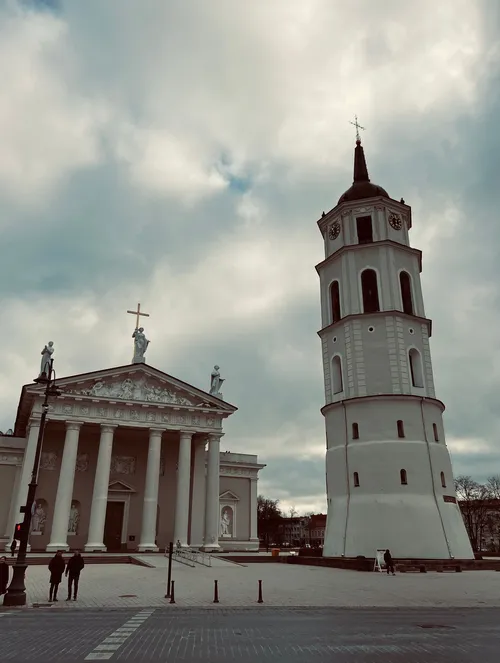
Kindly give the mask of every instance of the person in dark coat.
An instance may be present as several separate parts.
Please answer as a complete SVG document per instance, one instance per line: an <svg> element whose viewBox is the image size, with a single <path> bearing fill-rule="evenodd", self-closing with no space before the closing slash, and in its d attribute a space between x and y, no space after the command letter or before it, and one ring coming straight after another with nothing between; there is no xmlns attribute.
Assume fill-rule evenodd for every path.
<svg viewBox="0 0 500 663"><path fill-rule="evenodd" d="M9 581L9 567L5 556L0 557L0 595L7 593L7 588Z"/></svg>
<svg viewBox="0 0 500 663"><path fill-rule="evenodd" d="M57 601L57 593L65 568L65 562L61 551L57 551L56 555L51 560L48 567L50 572L50 583L49 602Z"/></svg>
<svg viewBox="0 0 500 663"><path fill-rule="evenodd" d="M73 589L73 600L77 599L80 574L84 567L85 566L83 558L80 553L81 552L76 551L73 556L68 561L65 574L68 579L68 594L67 601L71 601L72 587Z"/></svg>
<svg viewBox="0 0 500 663"><path fill-rule="evenodd" d="M14 538L10 546L11 554L12 557L14 557L17 546L17 540L15 539Z"/></svg>
<svg viewBox="0 0 500 663"><path fill-rule="evenodd" d="M389 575L390 571L394 577L395 573L395 572L393 559L389 549L387 549L384 554L384 561L386 565L388 575Z"/></svg>

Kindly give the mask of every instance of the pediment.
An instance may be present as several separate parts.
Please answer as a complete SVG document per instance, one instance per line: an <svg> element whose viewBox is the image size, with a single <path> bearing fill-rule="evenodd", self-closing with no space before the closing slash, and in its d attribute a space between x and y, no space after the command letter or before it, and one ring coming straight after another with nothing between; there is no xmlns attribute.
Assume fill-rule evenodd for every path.
<svg viewBox="0 0 500 663"><path fill-rule="evenodd" d="M145 364L137 365L133 364L127 366L57 379L57 386L65 395L90 398L93 400L135 402L154 404L200 407L232 413L237 408L201 390ZM44 390L44 385L28 386L29 392L38 392Z"/></svg>
<svg viewBox="0 0 500 663"><path fill-rule="evenodd" d="M240 498L233 493L232 491L228 490L221 494L220 493L219 500L222 501L232 501L237 502L235 501L240 501Z"/></svg>
<svg viewBox="0 0 500 663"><path fill-rule="evenodd" d="M134 493L136 492L134 488L122 481L117 480L111 482L108 487L108 492L117 492Z"/></svg>

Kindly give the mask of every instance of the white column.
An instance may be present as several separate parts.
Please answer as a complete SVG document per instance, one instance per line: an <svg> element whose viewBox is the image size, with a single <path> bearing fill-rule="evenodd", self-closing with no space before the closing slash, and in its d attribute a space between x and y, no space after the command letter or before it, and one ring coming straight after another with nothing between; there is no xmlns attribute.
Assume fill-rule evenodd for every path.
<svg viewBox="0 0 500 663"><path fill-rule="evenodd" d="M180 435L177 480L176 502L175 513L174 540L174 547L178 540L185 548L188 544L189 501L190 495L191 455L191 447L192 433L181 431Z"/></svg>
<svg viewBox="0 0 500 663"><path fill-rule="evenodd" d="M98 551L105 551L106 549L103 542L104 528L106 513L111 462L114 431L117 425L101 425L101 433L97 464L94 483L88 538L85 548L85 552Z"/></svg>
<svg viewBox="0 0 500 663"><path fill-rule="evenodd" d="M250 540L254 540L258 541L257 516L258 516L257 495L257 477L250 479Z"/></svg>
<svg viewBox="0 0 500 663"><path fill-rule="evenodd" d="M62 459L61 464L54 510L50 541L46 549L49 552L54 552L58 550L69 550L67 542L68 525L72 499L80 429L83 422L66 422L66 434Z"/></svg>
<svg viewBox="0 0 500 663"><path fill-rule="evenodd" d="M192 479L191 504L190 537L189 541L191 547L202 548L205 531L205 514L206 478L206 470L205 447L208 438L206 436L194 438L193 451L194 457L192 465L193 469Z"/></svg>
<svg viewBox="0 0 500 663"><path fill-rule="evenodd" d="M24 456L18 488L14 503L14 508L12 509L8 532L9 540L6 546L6 550L8 550L13 539L15 524L23 521L25 515L20 513L20 508L26 504L28 488L31 478L37 443L40 426L40 419L32 419L30 422L26 446L24 452Z"/></svg>
<svg viewBox="0 0 500 663"><path fill-rule="evenodd" d="M156 537L156 528L158 497L160 465L161 459L161 454L162 430L151 429L149 436L149 444L144 497L140 543L138 548L140 552L150 551L157 552L158 548L155 541Z"/></svg>
<svg viewBox="0 0 500 663"><path fill-rule="evenodd" d="M214 551L220 548L218 540L220 520L219 505L219 479L220 457L220 438L223 434L210 435L209 441L208 452L207 480L206 485L206 507L205 530L205 538L204 549Z"/></svg>

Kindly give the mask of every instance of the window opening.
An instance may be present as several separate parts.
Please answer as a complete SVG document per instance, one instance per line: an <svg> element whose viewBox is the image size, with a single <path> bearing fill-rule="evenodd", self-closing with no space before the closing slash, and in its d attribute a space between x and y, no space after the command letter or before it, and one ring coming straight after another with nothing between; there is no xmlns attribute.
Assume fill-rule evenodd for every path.
<svg viewBox="0 0 500 663"><path fill-rule="evenodd" d="M363 309L364 313L371 313L380 311L379 297L378 293L377 276L376 272L372 269L366 269L361 273L361 278L363 301Z"/></svg>

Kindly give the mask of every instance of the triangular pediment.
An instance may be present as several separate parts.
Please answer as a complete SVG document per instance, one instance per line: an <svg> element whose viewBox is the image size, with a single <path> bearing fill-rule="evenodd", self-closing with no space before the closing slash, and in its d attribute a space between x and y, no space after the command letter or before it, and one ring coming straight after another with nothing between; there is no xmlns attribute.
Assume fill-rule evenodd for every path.
<svg viewBox="0 0 500 663"><path fill-rule="evenodd" d="M119 492L134 493L136 492L134 488L122 481L117 480L111 482L108 487L108 492Z"/></svg>
<svg viewBox="0 0 500 663"><path fill-rule="evenodd" d="M222 501L240 501L240 498L233 493L232 491L228 490L221 494L220 493L219 499Z"/></svg>
<svg viewBox="0 0 500 663"><path fill-rule="evenodd" d="M146 364L132 364L126 366L61 378L56 381L57 386L64 395L88 398L93 400L135 402L147 404L170 405L192 407L201 407L215 411L230 413L234 412L236 408L206 392L173 377ZM29 393L42 392L46 386L42 384L26 386Z"/></svg>

